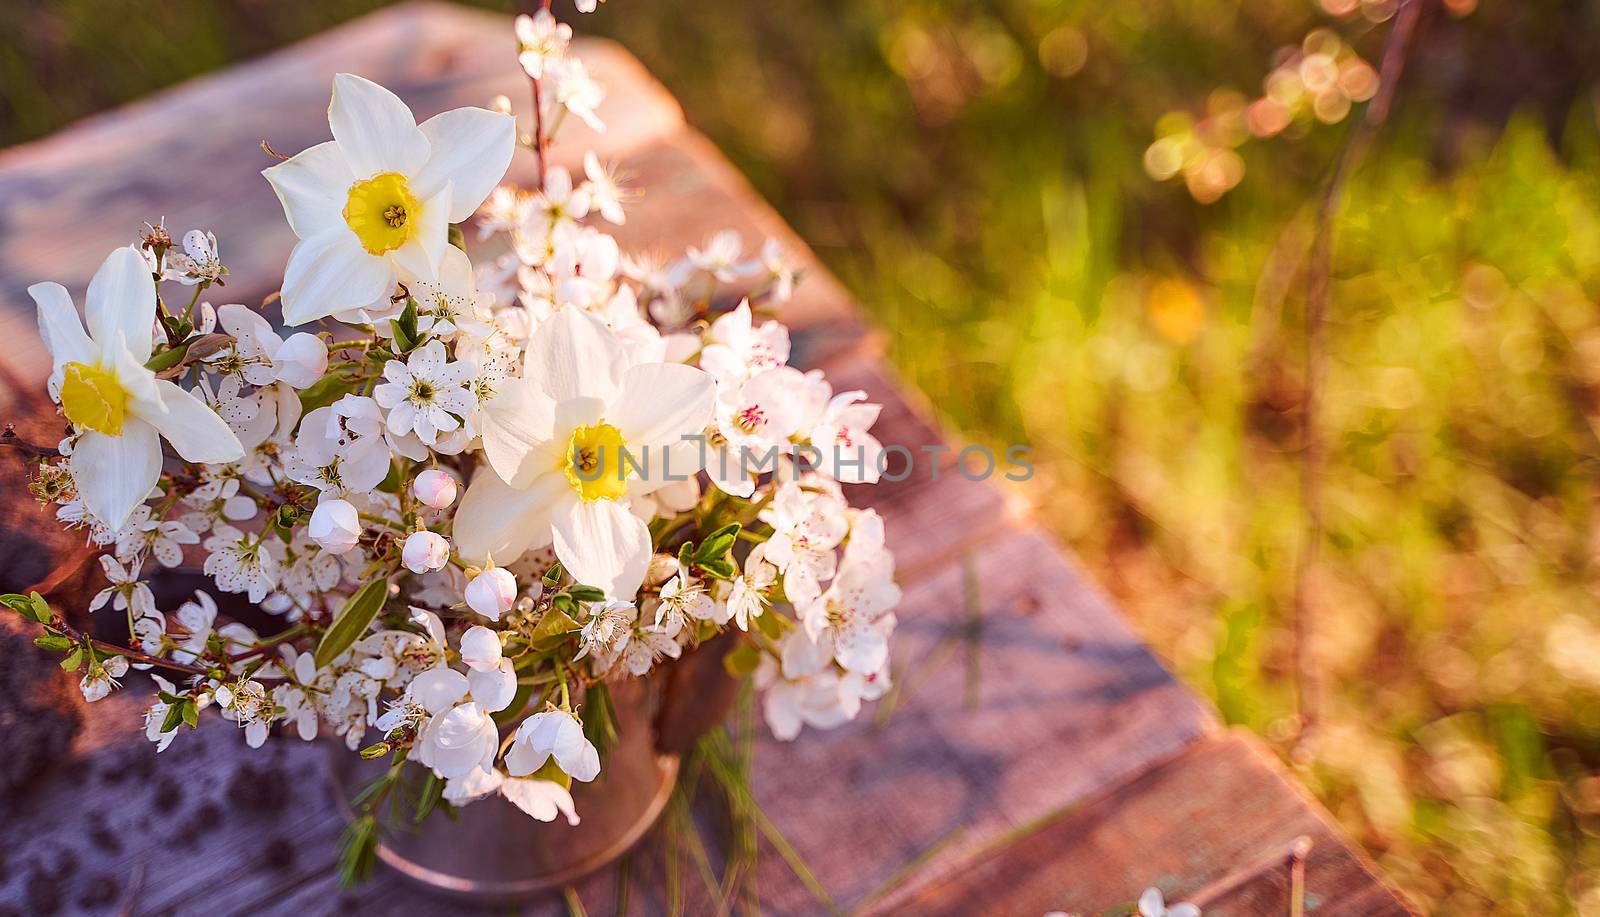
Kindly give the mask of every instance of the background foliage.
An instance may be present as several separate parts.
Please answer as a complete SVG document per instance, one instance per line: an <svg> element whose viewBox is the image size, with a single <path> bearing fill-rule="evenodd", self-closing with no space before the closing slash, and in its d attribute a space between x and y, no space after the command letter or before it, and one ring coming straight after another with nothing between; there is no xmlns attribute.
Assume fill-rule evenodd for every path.
<svg viewBox="0 0 1600 917"><path fill-rule="evenodd" d="M1299 535L1304 271L1315 199L1349 124L1303 118L1270 140L1223 129L1310 31L1327 27L1375 65L1394 0L1168 0L1108 4L1074 0L784 0L616 1L580 24L625 41L837 271L890 333L892 358L968 438L1034 443L1042 472L1023 494L1120 600L1152 645L1223 713L1289 750L1297 732L1290 616ZM1422 906L1444 913L1600 913L1600 518L1600 130L1600 2L1429 0L1395 116L1354 178L1338 221L1324 433L1330 444L1326 549L1314 577L1314 647L1330 695L1318 730L1291 760L1348 829ZM0 45L0 142L37 137L75 117L297 38L380 4L372 0L275 3L264 0L7 0ZM1236 187L1206 205L1180 181L1156 182L1143 163L1152 140L1195 135L1222 140L1244 169Z"/></svg>

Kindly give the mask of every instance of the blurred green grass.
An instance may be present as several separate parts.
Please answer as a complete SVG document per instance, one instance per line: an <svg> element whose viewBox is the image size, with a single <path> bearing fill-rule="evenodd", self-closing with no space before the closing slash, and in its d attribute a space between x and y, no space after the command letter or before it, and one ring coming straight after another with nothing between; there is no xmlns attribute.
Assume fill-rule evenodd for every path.
<svg viewBox="0 0 1600 917"><path fill-rule="evenodd" d="M1331 16L1308 0L1152 0L1140 3L897 0L659 3L613 0L579 27L618 37L670 86L689 114L781 209L889 332L893 359L965 435L984 442L1033 442L1042 473L1023 493L1114 594L1155 648L1224 715L1286 748L1296 729L1290 614L1299 537L1304 275L1314 199L1349 124L1313 125L1242 145L1243 181L1213 205L1198 205L1181 184L1152 181L1140 161L1171 111L1203 115L1217 88L1257 95L1279 49L1326 25L1374 63L1387 25L1359 14ZM1600 580L1596 499L1600 486L1600 133L1596 127L1600 3L1430 3L1395 116L1353 180L1338 220L1324 433L1329 443L1326 544L1314 575L1315 651L1330 693L1318 738L1295 767L1354 836L1425 909L1442 913L1600 913ZM370 0L22 3L0 38L0 139L13 142L380 5Z"/></svg>

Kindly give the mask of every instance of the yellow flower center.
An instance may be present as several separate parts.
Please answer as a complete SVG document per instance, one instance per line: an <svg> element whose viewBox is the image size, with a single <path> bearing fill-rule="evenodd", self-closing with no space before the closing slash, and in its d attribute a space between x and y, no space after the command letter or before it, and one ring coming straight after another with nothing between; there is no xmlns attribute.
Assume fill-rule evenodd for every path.
<svg viewBox="0 0 1600 917"><path fill-rule="evenodd" d="M616 499L627 494L626 477L632 468L622 458L625 443L619 431L610 424L600 423L593 426L581 425L573 432L566 449L565 472L567 479L583 500Z"/></svg>
<svg viewBox="0 0 1600 917"><path fill-rule="evenodd" d="M400 247L410 240L420 212L421 205L410 189L406 178L398 173L388 172L357 182L350 187L343 216L366 250L372 255L380 255Z"/></svg>
<svg viewBox="0 0 1600 917"><path fill-rule="evenodd" d="M69 420L77 426L112 436L120 436L124 425L128 395L113 374L102 368L81 363L74 362L66 364L60 392L62 407Z"/></svg>

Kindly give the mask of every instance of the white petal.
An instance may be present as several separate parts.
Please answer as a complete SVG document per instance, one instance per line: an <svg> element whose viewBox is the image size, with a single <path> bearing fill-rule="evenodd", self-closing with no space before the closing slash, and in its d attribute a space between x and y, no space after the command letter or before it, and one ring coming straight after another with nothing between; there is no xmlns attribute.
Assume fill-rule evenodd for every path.
<svg viewBox="0 0 1600 917"><path fill-rule="evenodd" d="M495 631L477 624L462 634L459 647L463 663L473 670L482 671L494 671L498 669L502 656L501 642Z"/></svg>
<svg viewBox="0 0 1600 917"><path fill-rule="evenodd" d="M500 659L499 665L486 671L474 670L467 674L473 698L486 712L493 713L505 709L513 700L518 687L514 663L510 658Z"/></svg>
<svg viewBox="0 0 1600 917"><path fill-rule="evenodd" d="M114 437L91 431L85 432L76 444L70 459L71 472L86 509L96 518L113 530L120 528L136 506L146 498L157 482L161 467L161 454L156 429L135 417L125 419L122 435Z"/></svg>
<svg viewBox="0 0 1600 917"><path fill-rule="evenodd" d="M181 457L193 463L219 463L236 461L244 456L243 447L225 421L200 399L168 380L158 380L154 383L167 410L165 414L146 414L138 409L138 416L155 427Z"/></svg>
<svg viewBox="0 0 1600 917"><path fill-rule="evenodd" d="M421 673L409 683L408 692L413 700L429 712L436 712L447 710L467 694L470 686L467 677L461 673L443 666L439 666Z"/></svg>
<svg viewBox="0 0 1600 917"><path fill-rule="evenodd" d="M58 282L35 283L27 289L36 302L41 337L52 356L53 369L58 369L67 362L94 363L97 353L94 344L85 331L68 291Z"/></svg>
<svg viewBox="0 0 1600 917"><path fill-rule="evenodd" d="M570 825L575 826L581 822L575 811L573 801L569 792L559 784L552 781L513 778L505 780L500 789L503 796L509 800L525 813L540 821L553 821L559 813L564 815Z"/></svg>
<svg viewBox="0 0 1600 917"><path fill-rule="evenodd" d="M621 343L600 320L577 308L569 307L559 311L540 326L528 346L525 357L524 377L531 379L557 403L578 397L593 397L608 405L614 400L629 360Z"/></svg>
<svg viewBox="0 0 1600 917"><path fill-rule="evenodd" d="M610 598L631 601L642 583L651 553L651 543L647 525L616 500L578 500L552 515L555 553L576 582L601 588Z"/></svg>
<svg viewBox="0 0 1600 917"><path fill-rule="evenodd" d="M715 385L710 375L699 369L679 364L656 363L631 367L622 376L619 396L607 410L607 420L616 426L631 449L650 447L653 451L676 445L685 435L701 434L711 416L715 394Z"/></svg>
<svg viewBox="0 0 1600 917"><path fill-rule="evenodd" d="M536 478L527 489L513 489L498 478L492 469L484 469L475 476L457 509L453 526L453 537L459 557L478 562L492 555L500 563L510 563L526 551L547 545L551 539L550 512L560 499L575 500L576 495L562 475L552 473Z"/></svg>
<svg viewBox="0 0 1600 917"><path fill-rule="evenodd" d="M509 380L481 412L483 446L491 468L505 481L518 488L526 487L540 474L548 472L562 463L564 443L558 441L555 430L556 406L530 379Z"/></svg>
<svg viewBox="0 0 1600 917"><path fill-rule="evenodd" d="M371 81L352 74L340 73L335 77L329 116L332 133L356 178L366 178L382 172L396 172L410 177L423 166L429 155L429 142L417 127L410 109L391 91Z"/></svg>
<svg viewBox="0 0 1600 917"><path fill-rule="evenodd" d="M451 188L448 184L422 203L421 213L411 240L390 254L407 278L430 282L436 282L445 249L449 247L448 236L448 218L451 195Z"/></svg>
<svg viewBox="0 0 1600 917"><path fill-rule="evenodd" d="M350 187L357 180L338 142L328 141L308 148L290 159L262 171L274 189L292 229L298 238L308 238L333 227L345 225L342 214Z"/></svg>
<svg viewBox="0 0 1600 917"><path fill-rule="evenodd" d="M1138 901L1138 911L1144 917L1161 917L1164 911L1164 898L1158 888L1152 887L1146 889L1141 895Z"/></svg>
<svg viewBox="0 0 1600 917"><path fill-rule="evenodd" d="M125 246L111 253L96 272L88 287L85 311L89 334L103 351L117 342L119 333L131 353L142 363L150 358L155 312L156 292L149 265L133 246Z"/></svg>
<svg viewBox="0 0 1600 917"><path fill-rule="evenodd" d="M515 149L515 120L512 116L478 108L466 107L440 113L424 122L419 128L431 145L430 158L413 179L413 191L421 197L428 197L447 184L453 185L449 222L458 223L470 217L504 176Z"/></svg>
<svg viewBox="0 0 1600 917"><path fill-rule="evenodd" d="M298 242L291 252L282 287L282 307L285 324L293 326L316 320L340 311L368 306L389 291L394 282L395 272L388 259L371 255L364 250L355 235L346 227L340 226Z"/></svg>

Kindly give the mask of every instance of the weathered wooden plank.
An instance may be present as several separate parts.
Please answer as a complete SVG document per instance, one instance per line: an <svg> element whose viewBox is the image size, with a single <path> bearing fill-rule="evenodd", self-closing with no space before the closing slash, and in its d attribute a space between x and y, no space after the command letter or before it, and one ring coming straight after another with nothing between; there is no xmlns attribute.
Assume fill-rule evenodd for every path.
<svg viewBox="0 0 1600 917"><path fill-rule="evenodd" d="M993 848L917 890L885 900L878 911L928 915L1037 914L1052 910L1092 914L1134 901L1144 888L1157 885L1170 903L1195 897L1209 917L1289 913L1289 853L1300 836L1313 842L1305 862L1305 905L1309 914L1373 917L1411 913L1372 871L1371 865L1344 845L1325 813L1294 792L1286 792L1287 778L1279 764L1252 737L1236 732L1209 738L1124 783L1111 785L1085 804Z"/></svg>

